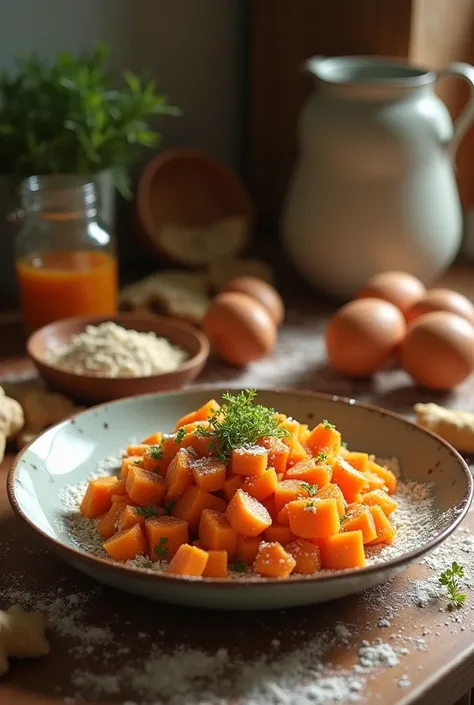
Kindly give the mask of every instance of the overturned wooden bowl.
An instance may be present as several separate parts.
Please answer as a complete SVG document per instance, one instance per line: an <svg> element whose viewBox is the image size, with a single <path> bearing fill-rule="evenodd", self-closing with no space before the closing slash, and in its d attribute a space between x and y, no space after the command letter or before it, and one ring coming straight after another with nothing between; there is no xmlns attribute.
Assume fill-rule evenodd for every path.
<svg viewBox="0 0 474 705"><path fill-rule="evenodd" d="M203 333L192 326L176 319L148 314L122 313L111 317L100 316L92 317L81 317L66 319L45 326L31 335L27 342L27 351L40 374L51 387L82 402L91 403L105 402L139 394L176 389L193 380L201 373L209 354L209 341ZM66 344L73 335L83 332L87 325L96 325L110 321L124 328L144 332L152 332L185 350L190 357L174 371L139 377L123 377L113 378L88 374L76 374L49 363L47 353L49 349Z"/></svg>

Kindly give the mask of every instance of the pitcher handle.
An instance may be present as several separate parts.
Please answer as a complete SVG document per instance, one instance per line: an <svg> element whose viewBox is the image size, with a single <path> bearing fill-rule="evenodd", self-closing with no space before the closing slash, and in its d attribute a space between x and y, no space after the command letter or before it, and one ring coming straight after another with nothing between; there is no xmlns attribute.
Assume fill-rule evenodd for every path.
<svg viewBox="0 0 474 705"><path fill-rule="evenodd" d="M456 62L449 65L447 68L437 72L437 76L438 80L443 77L456 76L463 78L469 85L470 94L467 102L463 110L454 123L454 129L453 136L448 145L448 149L453 159L461 141L474 120L474 67L467 63L461 62Z"/></svg>

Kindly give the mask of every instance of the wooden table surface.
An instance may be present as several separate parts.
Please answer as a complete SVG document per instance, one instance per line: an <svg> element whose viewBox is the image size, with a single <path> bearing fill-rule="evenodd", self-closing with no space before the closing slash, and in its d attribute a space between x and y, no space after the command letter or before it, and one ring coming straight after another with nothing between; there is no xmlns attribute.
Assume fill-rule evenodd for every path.
<svg viewBox="0 0 474 705"><path fill-rule="evenodd" d="M335 624L345 624L350 632L345 642L336 644L320 657L325 673L356 673L359 649L363 640L373 644L378 638L403 651L398 665L378 668L360 677L364 683L358 700L365 705L451 705L464 696L463 705L469 703L469 690L474 687L474 552L470 563L460 549L462 538L474 531L474 511L470 512L456 538L450 540L447 555L473 568L468 578L466 606L456 613L448 611L446 600L434 598L421 608L413 601L414 588L434 574L426 564L416 564L384 586L329 604L274 613L216 613L159 605L97 585L42 548L34 535L12 513L6 497L5 481L13 456L9 453L0 467L0 608L6 608L12 600L12 588L35 595L42 594L82 595L87 597L83 626L109 626L114 638L106 644L92 645L90 654L78 653L76 638L51 631L51 654L43 659L15 662L7 676L0 682L0 705L56 705L75 702L74 674L79 670L116 673L127 659L145 660L152 643L167 651L183 646L214 652L221 647L229 650L233 660L251 663L264 652L282 666L278 669L279 703L309 703L293 688L285 690L287 657L312 647L322 633L333 635ZM274 359L256 364L242 373L212 362L200 381L233 386L289 386L348 394L409 414L414 401L430 399L434 396L413 387L402 371L388 370L370 382L351 384L328 371L323 365L321 333L327 308L314 312L314 305L290 312ZM16 328L2 334L0 369L0 380L35 377ZM474 408L474 379L442 398L445 404ZM87 702L135 703L141 701L136 694L123 689L117 694L86 698ZM470 270L462 269L454 274L458 289L473 288ZM245 705L245 696L236 697L230 684L227 703ZM178 700L181 704L201 702L196 694ZM315 677L309 671L302 681ZM121 655L129 648L131 656ZM245 693L245 682L238 685ZM261 704L275 701L260 699Z"/></svg>

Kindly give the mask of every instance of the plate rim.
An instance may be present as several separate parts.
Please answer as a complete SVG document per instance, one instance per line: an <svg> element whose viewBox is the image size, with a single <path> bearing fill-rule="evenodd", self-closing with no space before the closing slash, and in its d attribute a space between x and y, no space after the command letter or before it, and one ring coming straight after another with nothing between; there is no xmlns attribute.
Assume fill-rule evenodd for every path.
<svg viewBox="0 0 474 705"><path fill-rule="evenodd" d="M53 553L66 554L73 560L86 563L92 567L114 573L119 577L140 579L152 584L185 585L217 590L223 588L227 590L264 588L275 584L284 589L290 589L294 586L322 584L326 586L334 582L366 575L372 575L386 570L392 573L407 566L422 556L432 551L449 537L461 523L468 512L472 502L474 493L474 481L468 464L459 452L439 435L430 430L420 426L394 411L349 397L308 390L301 390L289 387L261 388L256 389L257 394L264 393L293 395L351 406L392 418L417 431L429 435L439 443L455 458L462 469L466 481L460 509L456 514L453 520L442 532L417 548L381 563L343 571L319 577L294 577L290 580L271 578L257 581L245 580L232 580L220 578L194 578L156 573L137 567L131 567L90 554L49 535L35 524L22 509L15 495L15 478L21 461L31 446L45 434L99 408L118 405L128 401L137 401L144 398L171 396L181 396L194 393L209 393L211 396L224 390L235 391L243 390L241 386L206 384L184 389L166 390L135 395L95 405L72 415L47 429L24 447L15 457L7 476L7 497L15 515L28 525L49 548Z"/></svg>

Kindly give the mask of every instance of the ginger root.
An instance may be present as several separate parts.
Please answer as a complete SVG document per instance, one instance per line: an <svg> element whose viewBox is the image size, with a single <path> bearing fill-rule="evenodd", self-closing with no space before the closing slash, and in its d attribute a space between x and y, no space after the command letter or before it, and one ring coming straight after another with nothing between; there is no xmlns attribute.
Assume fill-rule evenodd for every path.
<svg viewBox="0 0 474 705"><path fill-rule="evenodd" d="M61 421L82 409L82 407L78 407L69 399L63 395L58 393L52 393L40 390L36 390L26 393L22 401L23 410L25 419L24 427L17 437L17 444L20 449L47 428Z"/></svg>
<svg viewBox="0 0 474 705"><path fill-rule="evenodd" d="M39 612L26 612L19 606L12 606L6 611L0 611L0 676L5 674L9 668L9 658L25 658L42 656L49 653L49 644L45 636L46 618Z"/></svg>
<svg viewBox="0 0 474 705"><path fill-rule="evenodd" d="M11 440L16 437L24 425L24 415L22 407L18 401L6 395L4 389L0 386L0 462L3 460L7 441Z"/></svg>
<svg viewBox="0 0 474 705"><path fill-rule="evenodd" d="M459 451L467 453L474 453L474 414L466 411L448 409L433 403L424 404L419 403L414 406L417 424L430 430L442 437Z"/></svg>

